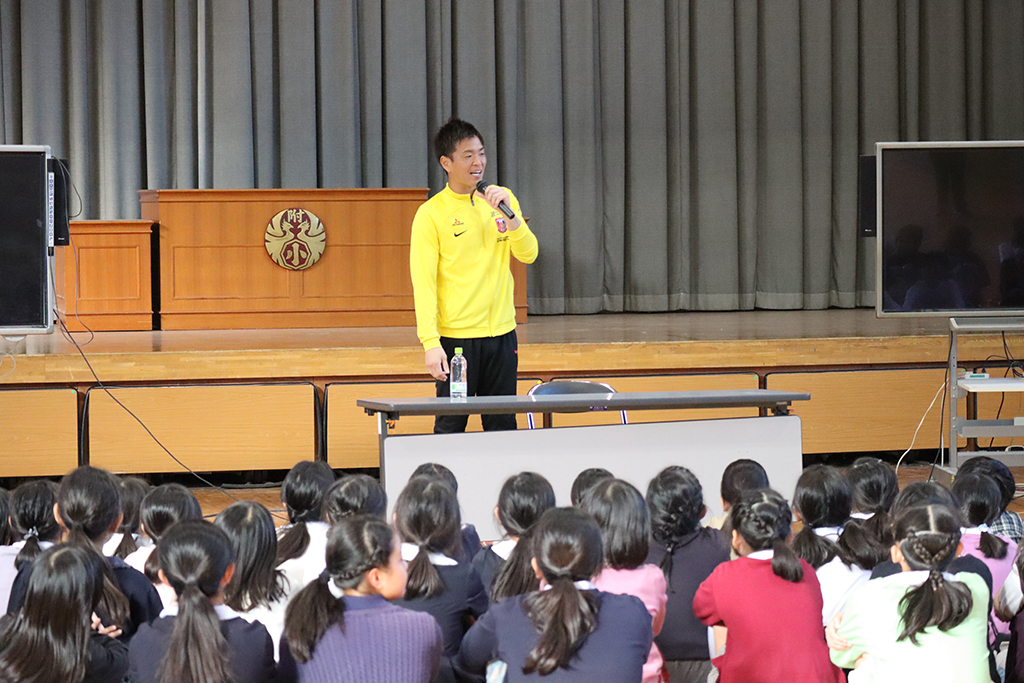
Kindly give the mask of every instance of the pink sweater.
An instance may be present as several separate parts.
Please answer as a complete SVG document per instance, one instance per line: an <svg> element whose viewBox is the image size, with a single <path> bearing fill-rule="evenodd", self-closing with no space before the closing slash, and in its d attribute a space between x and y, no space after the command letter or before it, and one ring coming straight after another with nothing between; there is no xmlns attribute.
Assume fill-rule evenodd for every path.
<svg viewBox="0 0 1024 683"><path fill-rule="evenodd" d="M653 635L657 636L660 632L664 621L667 598L667 587L664 575L660 568L652 564L644 564L634 569L615 569L605 568L594 581L598 590L609 593L631 595L641 599L651 616L653 621ZM657 683L660 679L663 666L663 658L656 644L652 644L647 660L643 667L643 683Z"/></svg>

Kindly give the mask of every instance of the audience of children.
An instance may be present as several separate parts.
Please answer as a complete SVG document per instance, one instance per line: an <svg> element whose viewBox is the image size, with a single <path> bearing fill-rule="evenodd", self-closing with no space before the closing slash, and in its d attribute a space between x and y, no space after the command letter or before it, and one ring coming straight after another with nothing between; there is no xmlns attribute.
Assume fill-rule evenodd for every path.
<svg viewBox="0 0 1024 683"><path fill-rule="evenodd" d="M555 493L547 479L535 472L522 472L507 479L501 488L494 516L505 532L506 538L478 551L472 560L472 565L477 571L492 600L496 600L537 590L538 585L530 563L530 531L543 512L556 505Z"/></svg>
<svg viewBox="0 0 1024 683"><path fill-rule="evenodd" d="M590 514L596 521L601 532L605 565L593 581L598 590L607 593L633 595L641 600L652 617L652 635L657 636L661 631L664 620L667 600L665 575L657 565L646 563L650 546L651 526L646 502L641 493L631 484L621 479L603 479L587 491L580 505L580 509ZM653 642L643 670L643 683L656 683L660 678L664 660L658 646Z"/></svg>
<svg viewBox="0 0 1024 683"><path fill-rule="evenodd" d="M600 528L590 515L575 507L548 509L536 524L532 540L532 563L542 589L497 602L472 626L463 640L455 667L472 680L482 680L489 667L499 667L494 680L521 681L635 683L641 680L643 667L652 646L651 617L639 599L632 596L600 592L591 580L600 570L604 553Z"/></svg>
<svg viewBox="0 0 1024 683"><path fill-rule="evenodd" d="M228 683L242 681L257 683L276 679L273 642L266 628L258 622L250 623L225 604L225 591L235 572L234 551L227 534L209 521L188 519L174 524L161 539L159 545L160 579L174 589L177 596L176 604L161 611L159 617L141 626L129 644L129 677L132 683Z"/></svg>
<svg viewBox="0 0 1024 683"><path fill-rule="evenodd" d="M402 558L408 562L408 578L404 597L394 602L402 607L431 614L440 626L445 646L440 681L455 680L450 661L457 653L468 624L488 610L488 598L479 574L469 563L456 561L455 557L462 548L461 516L455 491L441 477L418 475L412 477L395 502L395 526L402 541Z"/></svg>
<svg viewBox="0 0 1024 683"><path fill-rule="evenodd" d="M401 683L428 683L436 679L440 669L444 643L440 627L430 614L402 608L393 603L406 592L407 572L399 538L379 516L351 515L341 519L329 532L326 553L326 571L292 600L286 616L286 639L282 648L281 679L311 683L363 683L373 681Z"/></svg>
<svg viewBox="0 0 1024 683"><path fill-rule="evenodd" d="M202 519L201 506L193 493L183 485L174 483L157 486L147 493L140 504L140 526L148 541L125 558L125 563L143 573L154 584L161 601L162 607L168 607L176 603L176 595L173 589L159 579L159 562L157 545L165 532L176 522L183 519Z"/></svg>
<svg viewBox="0 0 1024 683"><path fill-rule="evenodd" d="M965 572L954 575L946 572L956 554L961 535L958 518L954 510L941 504L909 508L899 515L893 526L895 543L891 551L892 560L901 567L901 572L869 583L850 597L843 614L837 617L839 642L831 650L831 658L838 666L855 669L848 679L860 683L909 680L984 683L990 679L986 641L987 619L987 588L976 574Z"/></svg>
<svg viewBox="0 0 1024 683"><path fill-rule="evenodd" d="M287 509L289 524L279 530L278 541L277 565L284 573L293 589L297 591L315 580L325 569L326 541L328 526L323 519L323 500L325 494L335 481L334 472L325 461L299 461L288 473L281 487L281 500Z"/></svg>
<svg viewBox="0 0 1024 683"><path fill-rule="evenodd" d="M54 516L57 488L56 484L47 480L36 480L21 484L10 494L9 523L13 536L21 539L9 545L0 546L0 614L6 613L12 586L19 570L25 565L31 562L43 551L59 540L61 530Z"/></svg>
<svg viewBox="0 0 1024 683"><path fill-rule="evenodd" d="M646 500L650 514L652 538L647 562L660 566L667 583L667 600L664 624L655 641L663 656L671 683L705 683L711 671L708 630L694 614L692 604L698 587L718 565L729 560L729 545L721 531L715 528L703 527L699 523L707 511L700 482L690 470L680 466L671 466L659 473L648 485Z"/></svg>
<svg viewBox="0 0 1024 683"><path fill-rule="evenodd" d="M731 508L732 544L739 555L738 559L720 564L698 588L693 603L694 614L706 625L724 627L724 643L720 643L720 632L716 634L716 657L713 662L718 670L720 683L774 683L785 681L841 682L843 673L831 663L821 622L822 594L814 571L809 563L798 558L787 542L791 534L792 511L781 495L769 488L745 492Z"/></svg>
<svg viewBox="0 0 1024 683"><path fill-rule="evenodd" d="M378 481L366 475L335 476L326 463L298 463L281 490L292 523L277 534L268 509L253 501L230 504L212 524L203 521L196 496L177 483L156 487L90 467L76 468L57 485L43 480L23 483L5 498L10 539L0 546L0 599L9 602L0 626L0 681L124 681L171 681L540 680L707 681L843 681L837 665L850 669L850 683L917 678L956 681L998 680L989 629L993 582L1001 632L1011 634L1005 681L1024 681L1022 556L1014 540L992 530L1015 514L1005 511L1008 468L988 457L958 473L952 491L933 481L910 484L897 494L893 468L875 458L860 458L845 473L819 464L804 469L793 494L793 513L804 528L793 537L791 509L781 495L757 484L768 481L762 467L750 460L730 464L721 482L726 531L699 525L706 512L701 483L684 467L668 467L649 482L646 499L634 486L601 469L583 471L574 483L575 508L555 508L554 490L542 475L525 471L505 481L494 514L508 537L486 548L462 524L452 471L431 462L410 479L386 521L387 496ZM155 585L173 594L162 606ZM730 546L741 559L728 561Z"/></svg>
<svg viewBox="0 0 1024 683"><path fill-rule="evenodd" d="M279 646L285 623L285 612L293 592L283 571L276 568L277 540L274 522L269 512L263 505L250 501L239 501L225 508L216 518L215 525L226 533L232 545L235 558L235 571L224 591L224 603L248 622L260 622L266 627L274 642L275 659L279 653Z"/></svg>

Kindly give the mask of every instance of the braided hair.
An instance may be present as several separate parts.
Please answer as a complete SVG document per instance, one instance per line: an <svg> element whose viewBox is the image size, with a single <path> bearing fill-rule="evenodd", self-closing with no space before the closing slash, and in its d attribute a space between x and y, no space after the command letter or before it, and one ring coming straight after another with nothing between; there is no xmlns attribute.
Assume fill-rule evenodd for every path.
<svg viewBox="0 0 1024 683"><path fill-rule="evenodd" d="M928 570L928 580L905 594L899 604L902 628L897 641L908 639L916 645L918 636L931 626L936 626L942 631L948 631L963 622L971 611L973 600L969 588L960 582L946 580L943 571L955 557L960 540L959 520L955 512L941 505L929 505L908 509L899 516L893 527L895 540L910 570Z"/></svg>
<svg viewBox="0 0 1024 683"><path fill-rule="evenodd" d="M649 484L646 497L653 539L665 547L665 553L659 565L665 575L666 581L670 582L675 552L697 538L711 533L699 525L705 510L702 487L699 480L690 470L681 466L670 466L661 471Z"/></svg>
<svg viewBox="0 0 1024 683"><path fill-rule="evenodd" d="M791 547L786 543L791 531L792 513L790 507L782 496L771 488L744 492L732 510L733 528L754 551L770 549L774 551L772 567L774 573L785 580L796 583L802 580L804 573L803 566Z"/></svg>
<svg viewBox="0 0 1024 683"><path fill-rule="evenodd" d="M317 580L303 588L290 602L286 611L284 631L292 654L300 662L308 662L312 657L316 646L328 629L336 623L344 632L345 602L331 592L331 582L338 590L355 589L362 583L365 574L372 569L387 567L396 541L393 530L376 515L357 515L342 518L331 529L328 535L326 555L326 569Z"/></svg>

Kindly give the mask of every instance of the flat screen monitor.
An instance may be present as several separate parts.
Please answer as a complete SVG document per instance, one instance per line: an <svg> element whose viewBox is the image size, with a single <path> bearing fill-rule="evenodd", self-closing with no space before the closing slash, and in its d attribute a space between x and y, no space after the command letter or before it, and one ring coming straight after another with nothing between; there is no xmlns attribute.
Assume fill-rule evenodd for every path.
<svg viewBox="0 0 1024 683"><path fill-rule="evenodd" d="M876 144L877 206L876 313L882 316L1024 316L1024 141L979 142L880 143Z"/></svg>
<svg viewBox="0 0 1024 683"><path fill-rule="evenodd" d="M47 166L51 149L46 146L0 145L0 334L7 336L53 332L55 297L51 284L53 280L53 243L52 178Z"/></svg>

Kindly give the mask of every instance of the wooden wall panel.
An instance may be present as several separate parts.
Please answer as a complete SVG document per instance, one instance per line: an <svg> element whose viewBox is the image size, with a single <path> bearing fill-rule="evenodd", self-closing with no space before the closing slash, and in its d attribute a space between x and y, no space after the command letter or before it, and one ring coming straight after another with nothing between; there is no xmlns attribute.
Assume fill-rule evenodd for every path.
<svg viewBox="0 0 1024 683"><path fill-rule="evenodd" d="M72 221L69 227L74 246L62 247L56 249L58 311L71 331L82 331L87 326L96 331L152 330L152 287L151 254L152 221Z"/></svg>
<svg viewBox="0 0 1024 683"><path fill-rule="evenodd" d="M793 403L793 412L802 418L804 453L818 453L903 450L910 447L916 430L937 392L939 396L925 418L913 448L937 448L939 444L939 428L942 393L945 372L941 369L857 371L774 373L767 375L767 388L775 390L809 392L812 400ZM943 433L948 441L948 408L943 421ZM958 404L958 411L965 410L966 404L962 399Z"/></svg>
<svg viewBox="0 0 1024 683"><path fill-rule="evenodd" d="M655 375L651 376L574 378L606 383L619 392L641 392L758 389L758 376L753 373L715 375ZM656 422L703 419L719 419L737 417L755 417L759 414L756 408L742 409L669 410L637 410L627 412L629 423ZM552 414L552 427L609 424L619 424L621 420L619 412L602 411L598 412ZM542 415L534 414L535 423L539 426L542 422Z"/></svg>
<svg viewBox="0 0 1024 683"><path fill-rule="evenodd" d="M61 475L78 466L78 395L75 389L6 390L0 391L0 477L33 477Z"/></svg>
<svg viewBox="0 0 1024 683"><path fill-rule="evenodd" d="M379 443L377 431L377 417L367 415L365 411L356 405L356 400L374 398L427 398L435 396L435 382L414 381L410 382L345 383L328 384L326 388L327 438L328 462L335 468L358 468L379 466ZM397 420L388 434L424 434L433 432L433 416L408 416ZM521 379L518 383L517 393L524 395L537 380ZM480 416L470 416L467 431L481 431ZM526 414L517 415L518 428L527 428Z"/></svg>
<svg viewBox="0 0 1024 683"><path fill-rule="evenodd" d="M290 469L297 461L316 457L315 393L312 384L274 384L132 387L111 388L113 395L139 417L160 441L179 459L196 471ZM117 472L177 472L185 470L162 450L134 419L100 388L89 391L87 415L89 427L90 463Z"/></svg>

